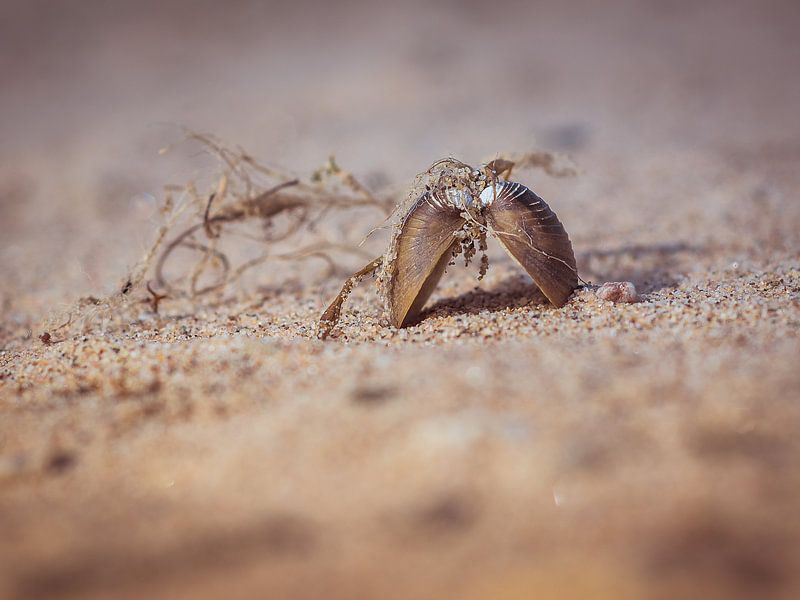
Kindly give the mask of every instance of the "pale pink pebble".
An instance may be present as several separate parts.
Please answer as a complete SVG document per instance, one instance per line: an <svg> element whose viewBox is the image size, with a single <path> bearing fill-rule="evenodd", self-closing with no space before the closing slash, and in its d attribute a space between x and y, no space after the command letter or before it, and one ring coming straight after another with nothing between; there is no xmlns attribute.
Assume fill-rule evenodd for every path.
<svg viewBox="0 0 800 600"><path fill-rule="evenodd" d="M600 287L596 292L598 298L616 303L634 303L639 301L639 296L633 283L629 282L607 282Z"/></svg>

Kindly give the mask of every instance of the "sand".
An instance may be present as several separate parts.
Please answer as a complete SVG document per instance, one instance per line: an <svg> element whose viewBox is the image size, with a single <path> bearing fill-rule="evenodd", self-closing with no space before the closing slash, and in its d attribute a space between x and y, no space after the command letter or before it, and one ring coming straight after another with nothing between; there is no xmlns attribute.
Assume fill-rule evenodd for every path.
<svg viewBox="0 0 800 600"><path fill-rule="evenodd" d="M790 3L722 3L693 6L634 3L456 9L367 8L346 4L337 13L305 6L279 13L244 4L223 14L210 5L112 11L88 4L71 16L25 3L11 7L19 24L0 37L17 54L0 66L16 85L4 95L0 174L0 597L159 598L557 598L796 597L800 590L800 362L800 158L798 10ZM165 298L154 314L139 288L108 318L89 319L84 330L52 328L80 297L113 294L156 234L161 185L189 180L212 185L214 164L185 150L160 158L155 150L181 136L166 120L213 132L263 159L308 174L332 153L377 193L405 189L434 159L451 154L475 163L501 152L544 148L569 153L580 171L576 178L554 179L534 170L518 175L553 207L572 238L584 285L562 309L549 306L527 277L493 243L487 277L478 283L475 268L451 267L418 324L398 331L387 325L371 278L356 288L331 339L316 340L316 320L358 258L330 276L315 262L257 269L242 285L196 299ZM368 211L327 225L349 240L359 240L382 219ZM633 281L642 300L616 305L594 294L606 281ZM21 23L48 35L42 48L15 32ZM381 231L366 243L366 252L380 253L387 239Z"/></svg>

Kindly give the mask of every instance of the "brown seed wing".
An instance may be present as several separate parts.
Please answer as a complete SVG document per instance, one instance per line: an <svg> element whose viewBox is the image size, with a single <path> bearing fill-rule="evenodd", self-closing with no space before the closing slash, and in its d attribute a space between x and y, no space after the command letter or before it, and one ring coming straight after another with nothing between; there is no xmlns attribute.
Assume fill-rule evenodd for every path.
<svg viewBox="0 0 800 600"><path fill-rule="evenodd" d="M486 210L487 219L496 236L507 251L527 272L551 303L558 307L563 306L578 284L576 262L569 237L560 221L544 200L523 185L505 181L497 192L493 202Z"/></svg>
<svg viewBox="0 0 800 600"><path fill-rule="evenodd" d="M426 193L415 204L406 217L398 234L395 264L389 288L389 305L392 324L397 327L403 327L419 314L440 279L458 244L453 235L465 222L458 209L448 205L439 197Z"/></svg>

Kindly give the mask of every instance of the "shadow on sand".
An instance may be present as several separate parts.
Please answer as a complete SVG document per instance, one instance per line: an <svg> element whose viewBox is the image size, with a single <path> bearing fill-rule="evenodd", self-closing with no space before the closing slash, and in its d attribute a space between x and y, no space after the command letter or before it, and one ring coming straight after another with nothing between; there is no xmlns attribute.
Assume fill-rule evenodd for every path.
<svg viewBox="0 0 800 600"><path fill-rule="evenodd" d="M676 286L687 266L705 252L706 248L683 243L626 246L616 249L605 249L589 250L578 255L579 274L590 284L601 284L606 281L632 281L642 295ZM505 278L490 291L477 288L453 298L439 300L422 313L416 323L429 317L479 313L483 311L495 311L532 305L548 305L547 299L527 275L522 273Z"/></svg>
<svg viewBox="0 0 800 600"><path fill-rule="evenodd" d="M682 274L707 251L707 247L692 245L682 242L665 244L643 245L631 245L613 249L598 249L586 251L578 255L579 272L583 278L595 284L601 284L607 281L630 281L635 285L640 293L645 294L676 286Z"/></svg>

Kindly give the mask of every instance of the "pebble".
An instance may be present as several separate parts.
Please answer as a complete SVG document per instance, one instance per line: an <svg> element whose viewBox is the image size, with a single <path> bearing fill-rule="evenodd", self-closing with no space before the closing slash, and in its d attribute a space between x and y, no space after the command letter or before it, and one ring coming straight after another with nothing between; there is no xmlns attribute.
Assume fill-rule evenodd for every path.
<svg viewBox="0 0 800 600"><path fill-rule="evenodd" d="M630 282L606 282L596 292L597 297L603 300L610 301L616 303L635 303L641 301L634 284Z"/></svg>

